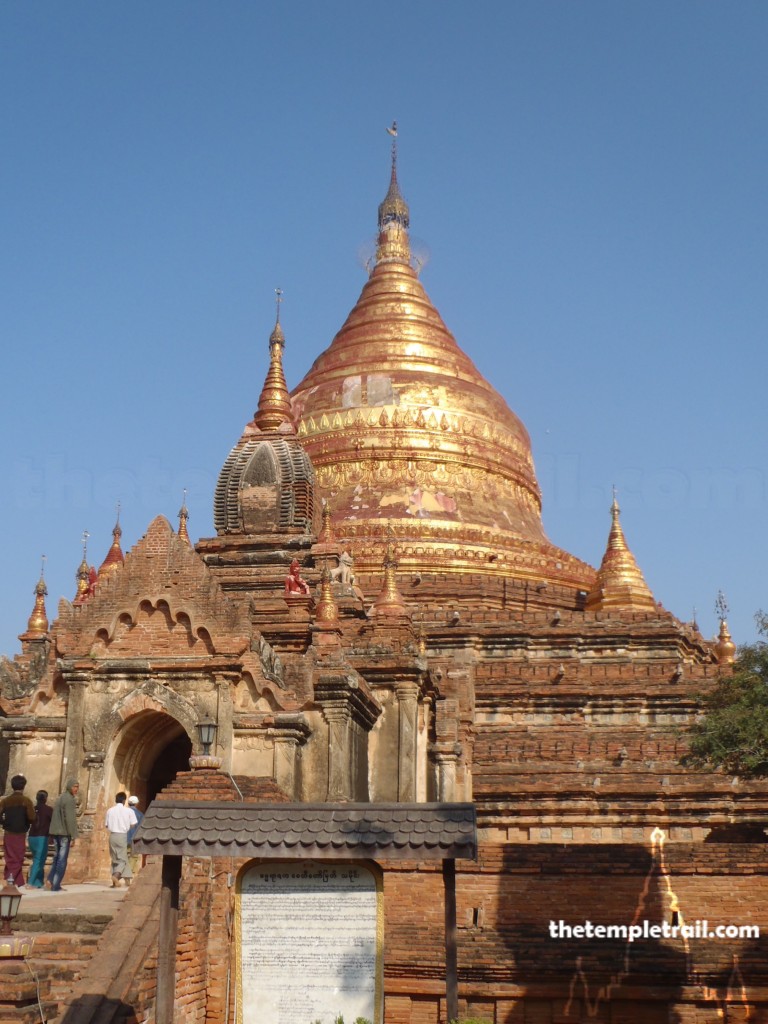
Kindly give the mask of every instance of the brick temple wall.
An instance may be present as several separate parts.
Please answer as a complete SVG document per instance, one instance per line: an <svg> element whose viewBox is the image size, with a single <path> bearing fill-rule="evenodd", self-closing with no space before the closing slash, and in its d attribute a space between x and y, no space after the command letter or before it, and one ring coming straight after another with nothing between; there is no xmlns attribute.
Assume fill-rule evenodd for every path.
<svg viewBox="0 0 768 1024"><path fill-rule="evenodd" d="M652 851L649 843L592 845L482 844L477 863L457 863L458 966L461 1014L500 1024L713 1024L724 1021L768 1022L768 844L668 843ZM385 866L385 1024L445 1024L445 974L443 881L440 868L406 862ZM215 1024L234 1019L237 968L233 880L245 862L219 858L211 862L193 861L185 868L179 940L177 1020ZM640 939L630 944L622 939L555 939L550 936L549 920L578 924L673 923L675 911L681 924L706 919L712 929L719 925L757 925L762 935L754 939Z"/></svg>
<svg viewBox="0 0 768 1024"><path fill-rule="evenodd" d="M669 843L653 857L649 845L482 845L477 864L457 864L458 958L461 1013L500 1024L583 1024L590 1021L630 1024L709 1024L726 1020L768 1021L768 849L767 845ZM407 864L385 872L387 1024L437 1024L445 1021L442 916L442 879L438 870L413 873ZM675 909L680 923L706 919L710 925L757 925L762 933L758 939L645 939L630 944L621 939L552 939L549 932L549 920L574 924L629 924L633 921L672 924Z"/></svg>
<svg viewBox="0 0 768 1024"><path fill-rule="evenodd" d="M208 1007L216 1005L220 987L216 982L216 974L210 971L210 952L221 941L219 922L211 913L212 898L215 892L210 883L211 860L185 859L180 899L176 962L175 1019L190 1024L201 1024L210 1018ZM217 1019L225 1020L223 1015Z"/></svg>

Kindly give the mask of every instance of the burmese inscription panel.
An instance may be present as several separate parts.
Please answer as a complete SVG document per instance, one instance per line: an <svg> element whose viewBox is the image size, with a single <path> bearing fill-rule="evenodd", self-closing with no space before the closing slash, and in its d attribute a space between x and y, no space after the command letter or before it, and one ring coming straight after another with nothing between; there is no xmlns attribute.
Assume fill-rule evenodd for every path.
<svg viewBox="0 0 768 1024"><path fill-rule="evenodd" d="M349 1024L361 1017L377 1024L381 1021L382 933L381 876L375 868L355 862L280 861L255 863L241 874L238 889L239 1022L268 1021L272 1024L333 1024L339 1015Z"/></svg>

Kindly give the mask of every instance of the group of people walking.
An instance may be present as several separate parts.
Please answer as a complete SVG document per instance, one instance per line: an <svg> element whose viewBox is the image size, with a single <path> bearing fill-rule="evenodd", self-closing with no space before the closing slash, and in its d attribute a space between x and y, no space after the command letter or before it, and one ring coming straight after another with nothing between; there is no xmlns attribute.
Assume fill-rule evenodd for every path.
<svg viewBox="0 0 768 1024"><path fill-rule="evenodd" d="M76 799L80 784L76 778L67 779L65 788L52 807L48 804L48 792L42 789L37 792L35 805L24 792L28 780L22 775L14 775L11 780L11 793L0 801L0 825L3 830L5 863L3 876L6 883L24 887L23 866L28 844L32 859L26 885L60 892L71 848L78 836ZM138 807L139 799L120 791L116 796L114 806L107 811L105 825L108 832L111 863L111 883L113 887L129 884L138 859L131 856L130 845L143 816ZM45 864L51 847L54 855L45 878Z"/></svg>

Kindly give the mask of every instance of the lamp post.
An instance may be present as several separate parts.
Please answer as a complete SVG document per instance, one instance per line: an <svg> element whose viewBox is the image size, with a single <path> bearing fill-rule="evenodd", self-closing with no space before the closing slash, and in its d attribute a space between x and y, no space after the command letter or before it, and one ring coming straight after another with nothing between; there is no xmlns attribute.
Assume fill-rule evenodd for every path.
<svg viewBox="0 0 768 1024"><path fill-rule="evenodd" d="M34 941L32 935L13 933L11 926L18 913L22 895L13 883L9 882L0 891L0 992L7 993L13 992L13 1004L17 1009L17 1013L23 1007L30 1007L37 1002L38 995L36 982L33 976L27 978L18 962L30 956Z"/></svg>
<svg viewBox="0 0 768 1024"><path fill-rule="evenodd" d="M14 884L9 882L4 887L0 892L0 935L7 936L12 934L11 923L17 916L21 899L21 894Z"/></svg>
<svg viewBox="0 0 768 1024"><path fill-rule="evenodd" d="M215 770L220 769L223 762L222 758L211 753L211 749L215 744L218 725L207 713L204 718L196 724L196 728L198 735L198 744L203 753L190 755L190 770Z"/></svg>
<svg viewBox="0 0 768 1024"><path fill-rule="evenodd" d="M217 724L206 714L206 718L199 722L197 726L200 743L203 749L203 756L210 756L211 748L215 740L217 729Z"/></svg>

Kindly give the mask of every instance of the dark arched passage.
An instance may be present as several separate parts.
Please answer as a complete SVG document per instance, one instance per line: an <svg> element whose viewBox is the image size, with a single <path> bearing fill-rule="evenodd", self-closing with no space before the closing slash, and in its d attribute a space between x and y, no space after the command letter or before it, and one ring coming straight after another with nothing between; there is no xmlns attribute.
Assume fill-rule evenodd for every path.
<svg viewBox="0 0 768 1024"><path fill-rule="evenodd" d="M189 770L189 759L192 752L191 739L180 722L165 712L147 709L127 720L116 739L112 763L112 783L109 789L121 789L138 796L142 809L182 771ZM114 794L110 792L106 795L110 801Z"/></svg>
<svg viewBox="0 0 768 1024"><path fill-rule="evenodd" d="M146 802L150 801L161 791L173 781L178 773L189 770L189 760L192 753L192 746L191 741L186 732L182 732L167 744L158 754L148 774L146 782Z"/></svg>

